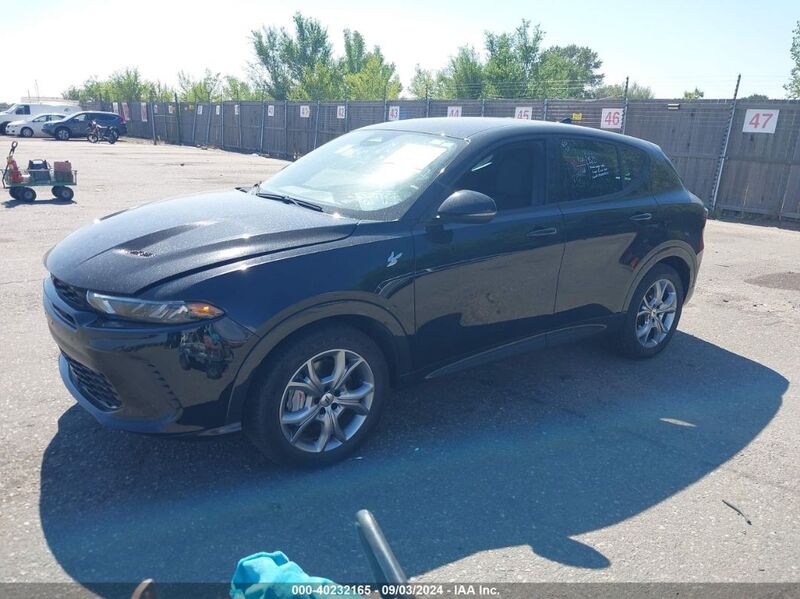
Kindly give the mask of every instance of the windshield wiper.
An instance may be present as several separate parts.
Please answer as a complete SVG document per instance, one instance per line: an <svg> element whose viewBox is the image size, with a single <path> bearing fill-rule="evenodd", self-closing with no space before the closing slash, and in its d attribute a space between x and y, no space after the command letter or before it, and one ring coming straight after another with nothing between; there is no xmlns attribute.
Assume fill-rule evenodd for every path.
<svg viewBox="0 0 800 599"><path fill-rule="evenodd" d="M305 208L311 209L319 212L323 212L322 207L314 203L299 199L286 195L268 192L257 191L253 194L259 197L283 202L289 204L293 204Z"/></svg>

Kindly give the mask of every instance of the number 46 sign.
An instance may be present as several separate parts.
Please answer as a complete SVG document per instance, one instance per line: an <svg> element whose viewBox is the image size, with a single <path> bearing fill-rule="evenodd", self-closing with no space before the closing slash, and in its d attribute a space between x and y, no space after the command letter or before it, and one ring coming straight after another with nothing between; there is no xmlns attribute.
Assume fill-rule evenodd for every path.
<svg viewBox="0 0 800 599"><path fill-rule="evenodd" d="M771 109L747 109L745 115L743 129L743 133L775 133L779 110Z"/></svg>
<svg viewBox="0 0 800 599"><path fill-rule="evenodd" d="M601 129L621 129L623 117L624 109L620 108L603 108L601 112Z"/></svg>

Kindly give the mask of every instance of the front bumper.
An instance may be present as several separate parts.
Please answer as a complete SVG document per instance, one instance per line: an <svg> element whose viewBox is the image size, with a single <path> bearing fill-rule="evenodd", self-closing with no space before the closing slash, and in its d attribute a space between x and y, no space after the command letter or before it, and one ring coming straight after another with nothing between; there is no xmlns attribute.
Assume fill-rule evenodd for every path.
<svg viewBox="0 0 800 599"><path fill-rule="evenodd" d="M60 350L59 369L64 384L77 401L101 423L110 427L148 434L190 434L224 432L238 428L239 423L227 421L230 391L242 362L256 340L253 334L226 317L200 324L160 326L146 325L107 319L82 304L81 292L59 282L58 287L49 276L44 283L43 301L50 331Z"/></svg>

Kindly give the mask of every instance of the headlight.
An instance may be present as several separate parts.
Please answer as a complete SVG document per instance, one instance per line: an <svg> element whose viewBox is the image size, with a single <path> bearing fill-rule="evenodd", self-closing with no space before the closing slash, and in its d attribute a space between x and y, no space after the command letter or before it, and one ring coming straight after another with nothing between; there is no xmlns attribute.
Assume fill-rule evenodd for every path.
<svg viewBox="0 0 800 599"><path fill-rule="evenodd" d="M86 297L89 304L102 313L122 318L136 321L167 324L176 324L214 318L225 314L222 310L210 304L199 302L193 302L171 301L165 302L142 300L134 298L116 297L88 291Z"/></svg>

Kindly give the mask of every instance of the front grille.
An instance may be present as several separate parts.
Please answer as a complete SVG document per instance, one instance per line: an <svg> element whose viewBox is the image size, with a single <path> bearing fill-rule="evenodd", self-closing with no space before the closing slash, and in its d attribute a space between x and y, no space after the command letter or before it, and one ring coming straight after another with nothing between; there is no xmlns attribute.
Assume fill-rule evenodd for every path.
<svg viewBox="0 0 800 599"><path fill-rule="evenodd" d="M69 305L74 308L80 310L87 310L91 308L86 299L86 290L72 286L52 276L53 284L59 297Z"/></svg>
<svg viewBox="0 0 800 599"><path fill-rule="evenodd" d="M116 392L112 385L104 375L91 369L77 361L64 354L64 356L68 364L72 381L78 388L84 396L100 409L106 411L112 411L118 409L121 405Z"/></svg>

